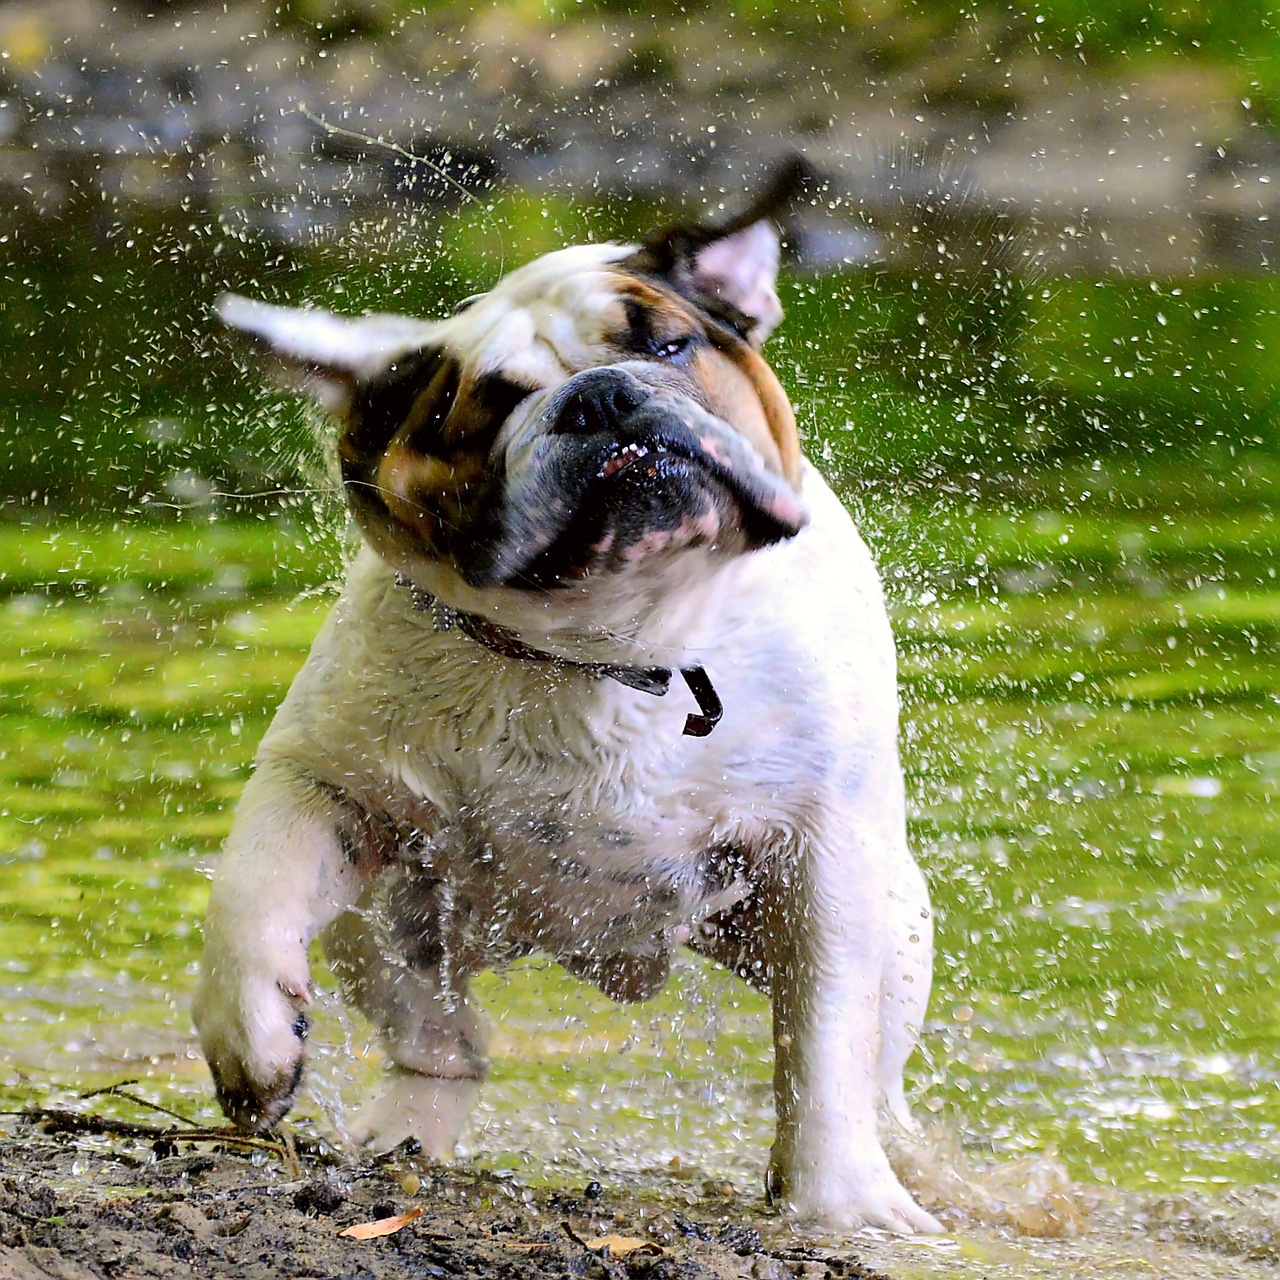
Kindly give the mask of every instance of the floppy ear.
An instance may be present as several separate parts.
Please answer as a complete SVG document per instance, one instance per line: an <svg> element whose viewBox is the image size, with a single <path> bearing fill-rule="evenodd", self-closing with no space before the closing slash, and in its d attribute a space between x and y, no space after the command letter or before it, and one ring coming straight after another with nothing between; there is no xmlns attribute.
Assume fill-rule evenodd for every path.
<svg viewBox="0 0 1280 1280"><path fill-rule="evenodd" d="M777 168L749 209L719 226L666 228L651 234L622 266L659 277L737 332L758 349L783 317L776 290L780 251L779 224L806 188L819 179L804 157L794 156Z"/></svg>
<svg viewBox="0 0 1280 1280"><path fill-rule="evenodd" d="M764 218L734 232L710 240L700 247L691 250L691 277L699 293L727 304L751 322L745 337L758 349L783 317L783 312L776 290L780 253L779 233L771 220Z"/></svg>
<svg viewBox="0 0 1280 1280"><path fill-rule="evenodd" d="M268 355L273 372L288 386L307 392L336 417L346 416L357 393L403 356L429 346L434 326L429 322L396 315L376 315L360 318L342 317L324 310L282 307L227 293L218 298L214 310L224 324L249 334L257 347Z"/></svg>

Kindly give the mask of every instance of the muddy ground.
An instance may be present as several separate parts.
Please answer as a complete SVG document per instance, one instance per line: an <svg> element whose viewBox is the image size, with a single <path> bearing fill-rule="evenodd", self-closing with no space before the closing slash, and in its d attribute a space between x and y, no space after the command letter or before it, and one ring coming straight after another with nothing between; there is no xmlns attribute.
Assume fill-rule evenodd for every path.
<svg viewBox="0 0 1280 1280"><path fill-rule="evenodd" d="M92 1120L46 1113L42 1118L0 1117L0 1280L86 1280L90 1277L286 1277L353 1278L485 1276L507 1280L582 1277L586 1280L726 1280L747 1277L774 1280L876 1277L852 1252L798 1244L754 1196L739 1196L725 1183L695 1184L680 1205L592 1184L566 1191L530 1188L511 1176L418 1165L411 1153L398 1153L379 1163L354 1164L323 1148L291 1153L203 1138L156 1136L157 1127L140 1125L95 1132ZM392 1233L365 1239L342 1234L343 1230L408 1215Z"/></svg>

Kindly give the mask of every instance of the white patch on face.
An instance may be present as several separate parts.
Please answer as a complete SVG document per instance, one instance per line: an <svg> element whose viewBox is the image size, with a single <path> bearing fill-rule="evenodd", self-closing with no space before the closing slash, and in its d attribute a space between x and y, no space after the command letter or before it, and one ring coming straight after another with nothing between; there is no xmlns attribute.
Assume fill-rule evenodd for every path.
<svg viewBox="0 0 1280 1280"><path fill-rule="evenodd" d="M634 251L630 246L606 244L578 246L548 254L507 276L463 312L437 325L437 336L472 365L478 373L500 372L506 379L550 389L574 374L601 362L602 314L618 298L610 266Z"/></svg>

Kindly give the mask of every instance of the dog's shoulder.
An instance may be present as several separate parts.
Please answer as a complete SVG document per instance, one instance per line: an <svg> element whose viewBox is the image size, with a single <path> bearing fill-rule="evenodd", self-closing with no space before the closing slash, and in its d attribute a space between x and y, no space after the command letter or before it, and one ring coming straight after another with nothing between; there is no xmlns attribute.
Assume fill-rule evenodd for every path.
<svg viewBox="0 0 1280 1280"><path fill-rule="evenodd" d="M874 556L843 503L814 466L804 464L803 493L811 515L810 524L794 538L770 548L750 565L759 597L747 602L760 626L782 637L778 641L814 654L824 667L836 667L845 663L892 659L893 644L880 575Z"/></svg>

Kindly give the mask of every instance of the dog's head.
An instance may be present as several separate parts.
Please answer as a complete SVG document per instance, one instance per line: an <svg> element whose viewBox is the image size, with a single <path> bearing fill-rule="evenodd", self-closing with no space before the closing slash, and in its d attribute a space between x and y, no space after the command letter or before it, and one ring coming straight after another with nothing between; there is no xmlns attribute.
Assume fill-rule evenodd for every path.
<svg viewBox="0 0 1280 1280"><path fill-rule="evenodd" d="M755 211L718 229L675 229L656 233L637 246L589 245L552 252L507 276L446 319L428 322L383 314L350 320L320 310L281 308L227 294L218 305L223 321L252 335L323 402L339 421L338 459L347 500L367 540L400 571L439 590L453 576L467 587L539 590L618 577L693 545L730 556L793 536L807 520L800 494L800 448L790 404L759 348L782 315L777 296L778 235L768 211Z"/></svg>

